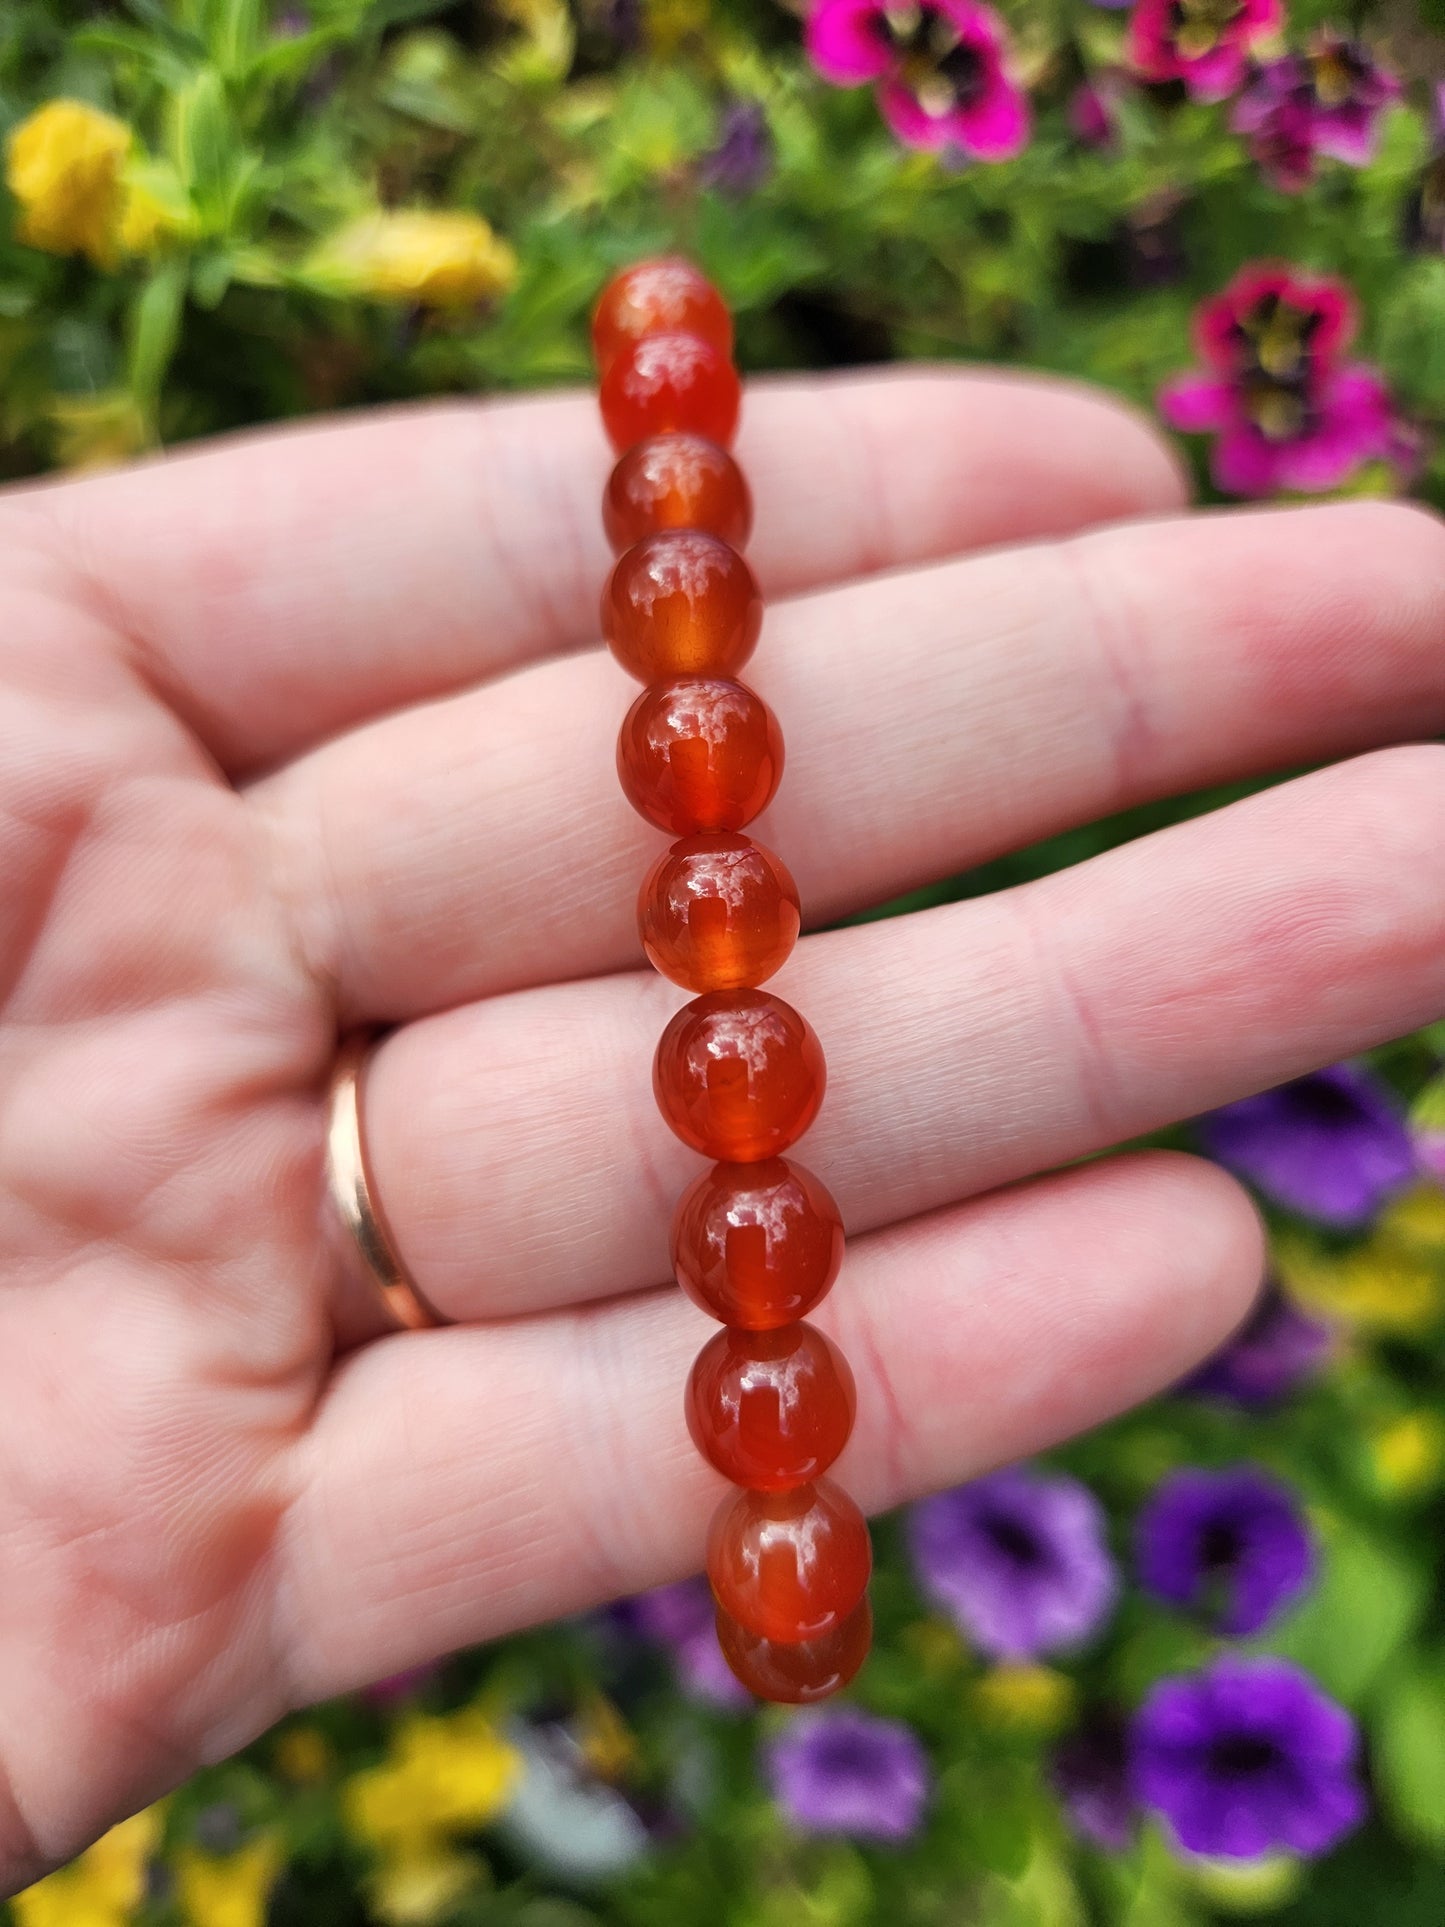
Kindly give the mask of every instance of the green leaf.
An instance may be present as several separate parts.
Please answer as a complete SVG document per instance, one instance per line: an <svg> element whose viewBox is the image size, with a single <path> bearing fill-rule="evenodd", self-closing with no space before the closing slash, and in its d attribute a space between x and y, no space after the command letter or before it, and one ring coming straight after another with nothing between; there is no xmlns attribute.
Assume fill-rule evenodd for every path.
<svg viewBox="0 0 1445 1927"><path fill-rule="evenodd" d="M188 262L177 256L158 265L144 285L131 311L126 372L129 390L149 430L154 433L161 391L179 339L188 275Z"/></svg>
<svg viewBox="0 0 1445 1927"><path fill-rule="evenodd" d="M1412 1667L1393 1678L1385 1691L1374 1730L1374 1765L1384 1805L1399 1832L1433 1852L1445 1855L1445 1674L1438 1670Z"/></svg>
<svg viewBox="0 0 1445 1927"><path fill-rule="evenodd" d="M1415 1629L1424 1607L1426 1587L1423 1575L1397 1553L1355 1529L1341 1529L1327 1544L1322 1581L1306 1602L1264 1646L1304 1667L1329 1692L1350 1706L1358 1706L1397 1650Z"/></svg>

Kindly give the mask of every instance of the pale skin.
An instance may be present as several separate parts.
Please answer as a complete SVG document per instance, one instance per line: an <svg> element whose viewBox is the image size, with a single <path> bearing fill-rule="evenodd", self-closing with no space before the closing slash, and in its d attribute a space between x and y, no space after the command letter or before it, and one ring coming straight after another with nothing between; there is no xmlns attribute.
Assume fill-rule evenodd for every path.
<svg viewBox="0 0 1445 1927"><path fill-rule="evenodd" d="M0 1890L13 1890L292 1709L455 1648L695 1570L718 1480L697 1461L680 1418L680 1386L709 1324L666 1283L670 1202L699 1165L654 1113L650 1051L681 993L639 969L632 900L660 839L617 790L612 741L635 688L596 643L596 595L608 561L596 509L609 458L585 395L487 407L459 405L264 438L0 499L0 1251ZM853 1242L820 1322L842 1342L859 1376L859 1426L838 1474L876 1509L1042 1447L1168 1385L1243 1318L1262 1273L1261 1232L1244 1194L1204 1163L1154 1154L1036 1174L1407 1031L1445 1011L1445 750L1416 741L1445 729L1445 532L1422 511L1367 503L1187 516L1178 469L1147 427L1100 397L1042 382L923 372L755 387L738 447L758 500L753 556L771 608L749 677L778 710L790 753L781 793L756 830L792 866L814 925L1140 800L1265 770L1334 765L1016 892L804 940L773 986L812 1019L830 1059L829 1098L798 1154L836 1190ZM341 1027L398 1025L375 1059L366 1118L375 1178L407 1264L456 1329L366 1337L321 1227L322 1087Z"/></svg>

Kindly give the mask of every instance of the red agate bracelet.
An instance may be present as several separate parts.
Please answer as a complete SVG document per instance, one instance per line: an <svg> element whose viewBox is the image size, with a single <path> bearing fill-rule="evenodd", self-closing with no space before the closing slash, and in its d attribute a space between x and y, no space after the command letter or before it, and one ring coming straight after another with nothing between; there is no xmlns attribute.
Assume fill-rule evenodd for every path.
<svg viewBox="0 0 1445 1927"><path fill-rule="evenodd" d="M762 619L761 597L741 550L752 523L748 486L729 453L741 402L729 314L718 293L688 261L664 257L627 268L603 291L592 322L603 422L619 457L604 494L604 527L618 557L602 596L603 633L619 663L646 686L621 725L617 770L630 803L674 840L643 881L637 911L645 954L662 974L696 995L666 1026L654 1060L654 1092L665 1120L684 1142L715 1162L682 1196L672 1226L672 1258L680 1286L724 1327L702 1348L686 1387L686 1421L702 1456L741 1489L723 1500L710 1526L707 1560L722 1647L736 1675L759 1697L795 1703L820 1699L850 1681L871 1641L869 1533L861 1510L825 1474L847 1442L856 1409L853 1376L833 1342L801 1319L827 1294L841 1263L844 1233L836 1204L817 1176L782 1155L810 1125L822 1100L826 1068L816 1034L793 1007L758 987L786 961L801 928L797 888L780 858L741 832L773 797L784 755L776 717L736 676L753 652Z"/></svg>

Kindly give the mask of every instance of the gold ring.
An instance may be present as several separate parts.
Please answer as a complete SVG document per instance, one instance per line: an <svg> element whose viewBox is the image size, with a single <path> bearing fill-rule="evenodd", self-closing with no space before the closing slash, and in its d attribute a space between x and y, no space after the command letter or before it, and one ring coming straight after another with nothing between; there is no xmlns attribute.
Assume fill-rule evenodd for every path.
<svg viewBox="0 0 1445 1927"><path fill-rule="evenodd" d="M332 1070L328 1094L326 1145L326 1175L331 1200L362 1261L369 1283L374 1286L397 1330L423 1330L449 1323L429 1304L405 1271L379 1203L366 1154L362 1124L362 1095L372 1038L361 1032L343 1041Z"/></svg>

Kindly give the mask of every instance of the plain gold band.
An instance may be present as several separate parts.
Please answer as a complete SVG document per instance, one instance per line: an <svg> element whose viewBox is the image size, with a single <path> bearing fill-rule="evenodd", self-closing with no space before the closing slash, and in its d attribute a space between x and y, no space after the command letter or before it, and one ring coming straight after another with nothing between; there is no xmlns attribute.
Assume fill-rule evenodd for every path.
<svg viewBox="0 0 1445 1927"><path fill-rule="evenodd" d="M397 1330L423 1330L449 1322L430 1306L404 1270L382 1213L366 1155L362 1122L362 1095L372 1038L361 1032L344 1040L333 1067L328 1094L326 1149L326 1174L330 1196L367 1273Z"/></svg>

